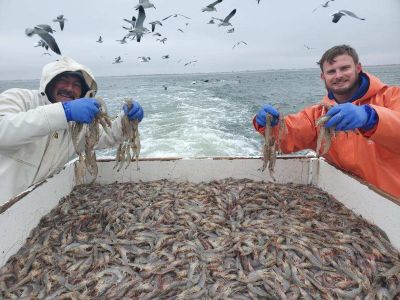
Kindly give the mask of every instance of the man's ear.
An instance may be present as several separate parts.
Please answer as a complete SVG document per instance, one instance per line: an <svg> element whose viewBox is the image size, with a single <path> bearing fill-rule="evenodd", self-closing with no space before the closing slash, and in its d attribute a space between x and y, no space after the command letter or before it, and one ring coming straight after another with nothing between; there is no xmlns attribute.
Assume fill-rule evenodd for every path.
<svg viewBox="0 0 400 300"><path fill-rule="evenodd" d="M356 68L356 70L358 74L361 72L362 72L362 67L361 63L357 63Z"/></svg>

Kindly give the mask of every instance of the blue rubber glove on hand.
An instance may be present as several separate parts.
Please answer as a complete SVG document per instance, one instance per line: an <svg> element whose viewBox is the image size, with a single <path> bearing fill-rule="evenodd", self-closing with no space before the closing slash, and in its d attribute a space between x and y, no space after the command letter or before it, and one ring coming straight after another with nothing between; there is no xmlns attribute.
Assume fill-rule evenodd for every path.
<svg viewBox="0 0 400 300"><path fill-rule="evenodd" d="M125 115L127 115L130 120L134 120L136 119L140 122L141 122L144 116L144 112L142 107L141 106L138 102L134 101L132 106L130 110L128 112L128 106L125 104L123 107L123 108Z"/></svg>
<svg viewBox="0 0 400 300"><path fill-rule="evenodd" d="M358 128L368 130L375 126L377 121L377 117L376 113L374 109L368 105L362 105L358 106L351 103L343 103L345 104L340 104L333 107L328 111L326 115L332 117L323 125L327 128L334 127L338 131L354 130Z"/></svg>
<svg viewBox="0 0 400 300"><path fill-rule="evenodd" d="M67 121L74 121L78 123L91 123L95 117L99 112L100 106L96 99L90 98L81 98L73 100L70 101L62 102L63 107L66 115Z"/></svg>
<svg viewBox="0 0 400 300"><path fill-rule="evenodd" d="M268 113L272 115L271 125L272 127L277 125L279 121L279 112L272 106L268 104L266 104L260 108L256 116L256 123L260 126L265 127L266 125L266 114Z"/></svg>

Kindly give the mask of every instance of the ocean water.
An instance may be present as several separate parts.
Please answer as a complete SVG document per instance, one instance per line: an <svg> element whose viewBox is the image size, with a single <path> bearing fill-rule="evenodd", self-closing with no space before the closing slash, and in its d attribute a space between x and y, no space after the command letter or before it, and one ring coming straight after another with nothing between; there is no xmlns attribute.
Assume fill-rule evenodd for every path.
<svg viewBox="0 0 400 300"><path fill-rule="evenodd" d="M114 116L119 112L126 97L139 101L145 111L145 116L139 127L141 142L141 157L214 157L219 156L252 157L261 156L262 138L253 128L252 119L260 106L266 103L272 104L284 114L293 113L309 105L319 102L326 93L318 68L313 69L289 70L277 70L249 72L167 75L126 76L118 77L97 77L99 89L98 94L104 98L108 108L109 115ZM372 73L386 83L392 85L400 85L400 65L363 67L365 71ZM12 81L0 81L0 92L13 87L37 89L39 85L39 80L28 80L22 81L14 80ZM98 151L98 156L115 156L115 148Z"/></svg>

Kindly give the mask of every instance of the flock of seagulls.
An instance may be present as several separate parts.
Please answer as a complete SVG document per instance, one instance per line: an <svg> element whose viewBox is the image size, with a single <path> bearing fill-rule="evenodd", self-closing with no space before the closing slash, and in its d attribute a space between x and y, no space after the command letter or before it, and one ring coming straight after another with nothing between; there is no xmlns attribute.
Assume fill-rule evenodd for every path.
<svg viewBox="0 0 400 300"><path fill-rule="evenodd" d="M144 35L151 34L156 37L156 41L165 44L168 39L161 34L155 31L165 22L171 18L181 18L186 20L184 24L188 27L191 17L178 13L171 14L160 20L154 20L147 23L151 26L151 30L145 27L146 9L152 8L156 9L155 5L148 0L139 0L139 3L134 7L137 11L137 15L130 18L122 18L129 25L121 27L125 30L124 36L116 41L122 44L126 44L128 39L137 41L138 43L142 41ZM40 39L33 47L41 47L47 50L50 49L55 53L61 55L60 49L53 35L56 31L50 25L44 24L39 24L31 28L25 28L25 34L29 37L37 35ZM234 9L224 18L212 17L207 24L215 24L218 22L218 27L230 27L225 33L234 33L235 29L232 24L232 19L238 10ZM339 10L331 15L333 23L338 23L342 17L347 16L360 20L365 20L365 19L348 10ZM200 9L204 13L217 12L217 6L221 5L224 0L217 0ZM51 20L58 23L62 32L64 29L66 18L62 14ZM312 10L314 13L317 9L330 7L330 3L336 0L329 0L322 3ZM239 41L233 45L232 50L241 45L247 46L246 41ZM147 56L139 56L138 59L141 62L148 62L152 59ZM118 64L123 62L121 56L117 56L112 63ZM191 60L183 64L186 66L197 62L197 60ZM104 43L101 34L96 41L99 44ZM167 54L160 57L163 59L169 59L171 55ZM314 49L311 46L303 45L308 50ZM185 32L181 27L176 29L183 33ZM46 52L42 55L52 55ZM258 5L261 0L256 0Z"/></svg>

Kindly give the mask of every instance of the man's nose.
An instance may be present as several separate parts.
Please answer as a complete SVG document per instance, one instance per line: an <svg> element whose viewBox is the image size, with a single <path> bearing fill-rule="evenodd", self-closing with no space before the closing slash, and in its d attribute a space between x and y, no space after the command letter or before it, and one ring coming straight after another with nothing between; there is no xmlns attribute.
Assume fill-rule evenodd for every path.
<svg viewBox="0 0 400 300"><path fill-rule="evenodd" d="M335 77L342 77L343 76L343 72L340 70L336 70L335 75Z"/></svg>

